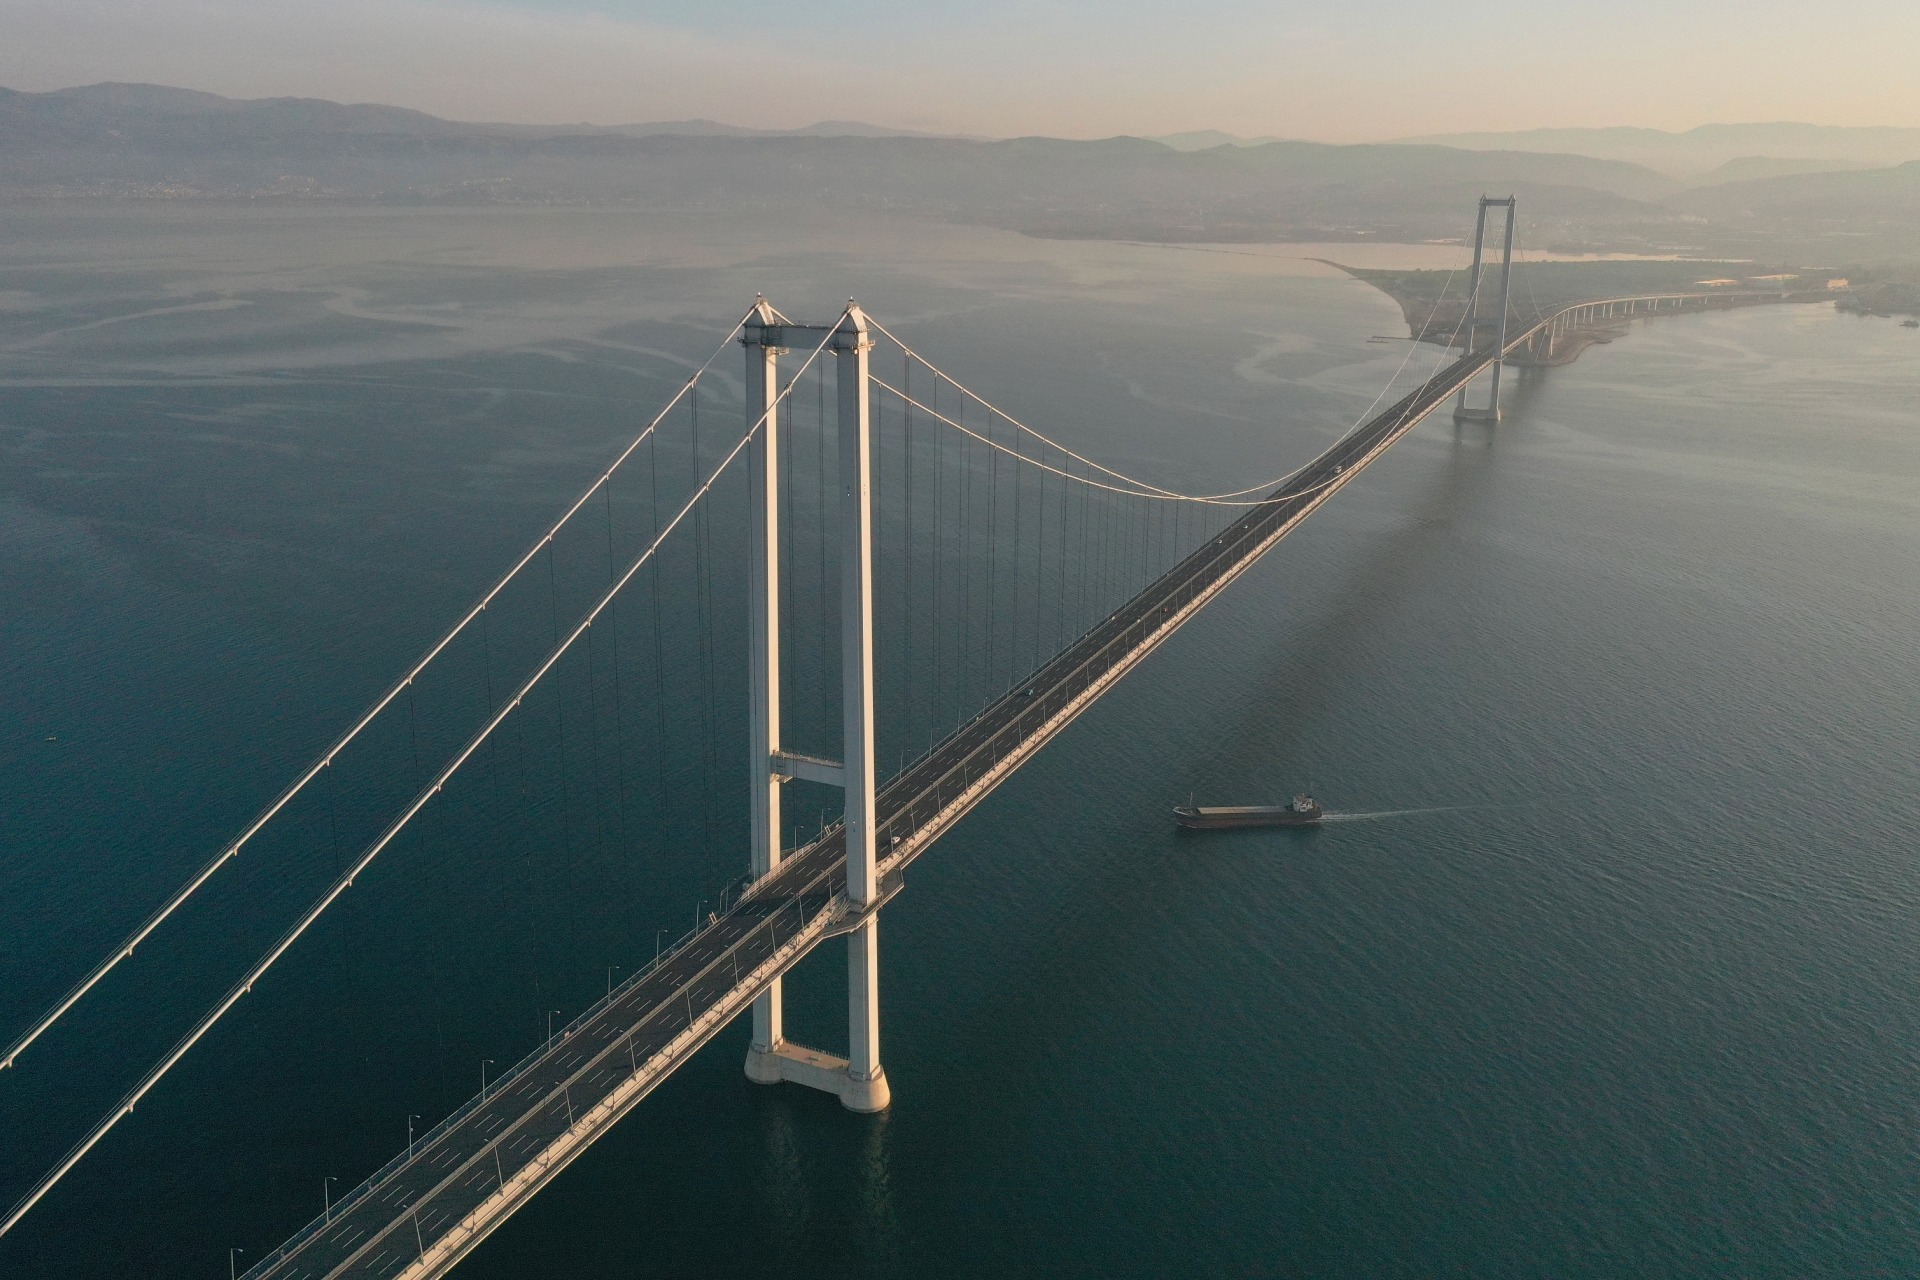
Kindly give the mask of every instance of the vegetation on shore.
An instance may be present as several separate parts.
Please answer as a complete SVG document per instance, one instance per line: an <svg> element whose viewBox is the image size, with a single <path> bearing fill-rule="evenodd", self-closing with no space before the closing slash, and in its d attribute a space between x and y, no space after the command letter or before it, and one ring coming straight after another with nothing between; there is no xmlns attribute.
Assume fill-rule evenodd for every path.
<svg viewBox="0 0 1920 1280"><path fill-rule="evenodd" d="M1841 310L1859 315L1920 318L1920 268L1908 266L1889 268L1862 268L1852 273L1849 294L1838 303Z"/></svg>

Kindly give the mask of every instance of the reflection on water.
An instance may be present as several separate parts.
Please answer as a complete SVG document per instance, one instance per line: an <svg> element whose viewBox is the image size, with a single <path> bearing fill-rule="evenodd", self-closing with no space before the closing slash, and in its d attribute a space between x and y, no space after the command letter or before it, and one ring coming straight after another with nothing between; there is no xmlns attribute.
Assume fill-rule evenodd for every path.
<svg viewBox="0 0 1920 1280"><path fill-rule="evenodd" d="M905 1262L893 1194L889 1144L891 1117L886 1113L864 1118L866 1125L860 1189L860 1228L857 1243L857 1266L864 1274L884 1276L901 1274Z"/></svg>
<svg viewBox="0 0 1920 1280"><path fill-rule="evenodd" d="M761 1194L770 1235L780 1253L790 1256L802 1250L813 1219L810 1203L811 1192L799 1148L800 1141L789 1105L785 1098L768 1098L757 1107L762 1121L764 1148L761 1173Z"/></svg>

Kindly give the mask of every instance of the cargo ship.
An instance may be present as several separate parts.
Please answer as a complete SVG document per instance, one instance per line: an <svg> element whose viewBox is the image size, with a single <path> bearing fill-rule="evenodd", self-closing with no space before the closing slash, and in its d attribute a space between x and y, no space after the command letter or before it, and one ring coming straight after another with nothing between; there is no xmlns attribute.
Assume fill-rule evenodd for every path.
<svg viewBox="0 0 1920 1280"><path fill-rule="evenodd" d="M1323 820L1323 807L1310 795L1303 793L1295 796L1289 804L1282 806L1203 807L1191 805L1176 807L1173 813L1180 826L1191 829L1216 829L1301 826L1314 825Z"/></svg>

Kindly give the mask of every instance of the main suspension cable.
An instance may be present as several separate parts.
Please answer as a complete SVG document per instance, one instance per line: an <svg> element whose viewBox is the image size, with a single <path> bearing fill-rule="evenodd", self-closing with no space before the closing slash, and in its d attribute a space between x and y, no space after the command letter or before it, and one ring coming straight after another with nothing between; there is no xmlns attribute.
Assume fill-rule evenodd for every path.
<svg viewBox="0 0 1920 1280"><path fill-rule="evenodd" d="M242 832L193 875L177 891L19 1037L0 1055L0 1071L12 1067L23 1051L41 1037L183 905L282 810L415 681L557 535L645 441L741 331L752 311L732 327L724 340L646 427L488 592L393 685L356 722L253 819Z"/></svg>
<svg viewBox="0 0 1920 1280"><path fill-rule="evenodd" d="M871 383L947 426L986 445L990 449L1040 470L1089 487L1129 497L1161 502L1222 507L1258 507L1307 495L1327 487L1340 478L1338 474L1309 488L1295 491L1269 493L1259 498L1247 499L1237 495L1257 491L1251 488L1227 495L1189 495L1146 484L1090 460L1058 444L990 404L922 359L937 375L982 405L989 412L989 432L984 435L908 395L905 390L893 386L877 375L868 375ZM991 437L991 420L995 415L1016 427L1016 440L1025 432L1092 468L1142 488L1125 488L1083 476L1077 476L1030 455L1018 447L1011 448ZM1269 483L1275 490L1309 469L1317 459L1351 436L1367 419L1363 418L1312 460ZM1423 381L1422 387L1430 386L1466 319L1463 313L1434 367ZM1410 344L1409 353L1369 408L1369 414L1411 360L1412 348ZM1458 269L1451 272L1429 315L1430 322ZM869 322L882 332L888 332L876 322ZM895 343L900 340L888 333Z"/></svg>
<svg viewBox="0 0 1920 1280"><path fill-rule="evenodd" d="M18 1202L0 1224L0 1237L6 1234L106 1136L253 987L412 821L565 655L634 576L651 561L662 544L705 497L715 483L761 431L769 415L785 400L797 381L833 339L837 320L793 377L646 548L485 724L303 915L194 1026L75 1147Z"/></svg>
<svg viewBox="0 0 1920 1280"><path fill-rule="evenodd" d="M1091 480L1082 481L1111 491L1172 500L1205 501L1212 500L1226 505L1231 500L1274 489L1298 475L1311 465L1311 461L1285 474L1239 490L1203 495L1181 493L1118 471L1073 450L1006 413L984 397L952 377L877 321L869 317L871 327L899 346L902 352L923 364L939 378L945 380L966 396L976 401L991 414L997 415L1044 444L1132 488L1125 488L1103 485ZM1417 334L1410 343L1405 357L1368 406L1338 439L1344 439L1365 424L1410 363L1418 342ZM1431 324L1460 270L1456 267L1449 271L1420 331L1424 333ZM1048 467L1022 452L1012 452L1013 456L1064 477L1068 473ZM876 377L883 387L887 385Z"/></svg>

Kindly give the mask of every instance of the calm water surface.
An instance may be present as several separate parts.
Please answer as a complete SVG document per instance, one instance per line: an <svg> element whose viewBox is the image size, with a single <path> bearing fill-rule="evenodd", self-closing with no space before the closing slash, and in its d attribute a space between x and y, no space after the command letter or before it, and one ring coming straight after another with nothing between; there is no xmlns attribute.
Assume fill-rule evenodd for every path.
<svg viewBox="0 0 1920 1280"><path fill-rule="evenodd" d="M813 1275L1841 1277L1920 1271L1918 821L1920 817L1920 336L1819 307L1663 319L1518 384L1500 430L1428 422L917 863L882 932L889 1114L857 1119L824 1096L748 1085L734 1027L464 1264L464 1276ZM1362 412L1403 358L1397 306L1331 270L1274 254L1199 253L880 225L858 246L839 228L790 230L575 213L182 210L17 211L0 240L0 1035L22 1027L359 709L556 512L763 289L791 313L832 313L848 294L984 393L1104 459L1176 484L1236 487L1301 462ZM507 832L403 848L0 1249L7 1276L219 1276L231 1245L258 1256L403 1145L409 1114L433 1121L539 1040L546 1010L578 1011L737 867L725 834L670 850L636 837L599 860ZM268 847L0 1085L0 1200L20 1194L304 901L313 866ZM1347 818L1319 830L1176 838L1169 804L1276 800L1306 785ZM823 954L792 980L795 1034L833 1046L841 964Z"/></svg>

